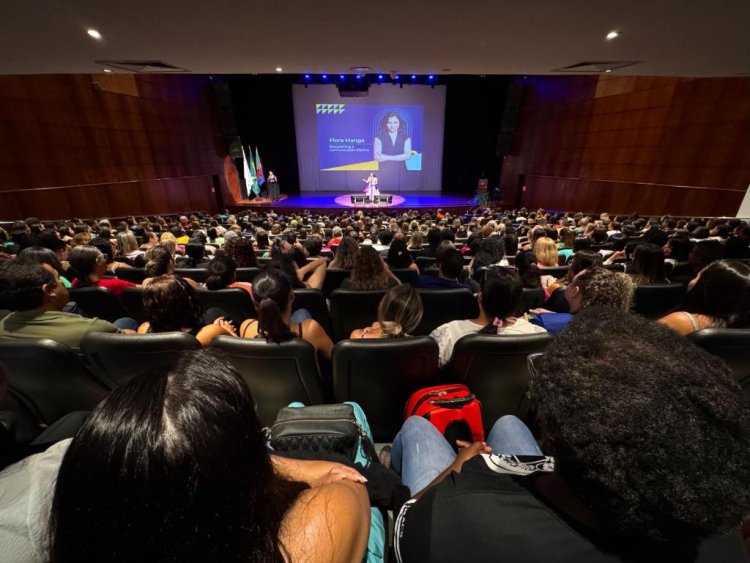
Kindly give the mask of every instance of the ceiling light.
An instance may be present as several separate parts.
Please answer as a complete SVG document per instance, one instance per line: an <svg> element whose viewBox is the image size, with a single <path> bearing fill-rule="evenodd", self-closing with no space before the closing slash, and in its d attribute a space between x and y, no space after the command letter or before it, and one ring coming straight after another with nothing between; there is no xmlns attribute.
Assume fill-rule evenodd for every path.
<svg viewBox="0 0 750 563"><path fill-rule="evenodd" d="M279 72L283 72L283 68L279 66L275 68L275 71L281 73Z"/></svg>
<svg viewBox="0 0 750 563"><path fill-rule="evenodd" d="M612 71L612 69L607 69L606 68L605 73L611 73Z"/></svg>
<svg viewBox="0 0 750 563"><path fill-rule="evenodd" d="M112 71L111 69L105 68L103 70L104 73L111 73Z"/></svg>
<svg viewBox="0 0 750 563"><path fill-rule="evenodd" d="M618 31L614 30L613 30L608 33L607 32L606 39L608 40L612 40L617 38L620 34Z"/></svg>
<svg viewBox="0 0 750 563"><path fill-rule="evenodd" d="M91 37L97 40L101 40L102 39L102 35L101 34L98 30L94 29L87 29L87 34Z"/></svg>

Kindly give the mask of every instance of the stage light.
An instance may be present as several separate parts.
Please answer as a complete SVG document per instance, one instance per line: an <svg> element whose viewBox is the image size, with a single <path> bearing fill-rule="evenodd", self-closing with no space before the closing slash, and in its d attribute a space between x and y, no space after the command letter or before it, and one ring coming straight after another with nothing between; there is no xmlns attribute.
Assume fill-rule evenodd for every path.
<svg viewBox="0 0 750 563"><path fill-rule="evenodd" d="M356 80L362 80L362 76L358 74L357 76L356 74Z"/></svg>
<svg viewBox="0 0 750 563"><path fill-rule="evenodd" d="M378 80L383 80L383 75L381 74L379 75L378 76Z"/></svg>
<svg viewBox="0 0 750 563"><path fill-rule="evenodd" d="M617 38L620 34L617 30L613 30L608 33L607 32L606 39L609 40L613 40Z"/></svg>
<svg viewBox="0 0 750 563"><path fill-rule="evenodd" d="M396 81L400 80L400 75L396 74L394 78Z"/></svg>
<svg viewBox="0 0 750 563"><path fill-rule="evenodd" d="M434 75L429 75L428 78L430 81L434 80Z"/></svg>
<svg viewBox="0 0 750 563"><path fill-rule="evenodd" d="M339 75L339 79L342 80L346 79L345 78L345 76L343 75Z"/></svg>
<svg viewBox="0 0 750 563"><path fill-rule="evenodd" d="M328 78L327 74L323 74L322 77L323 80L327 80Z"/></svg>
<svg viewBox="0 0 750 563"><path fill-rule="evenodd" d="M416 80L416 75L411 75L411 79L414 80Z"/></svg>
<svg viewBox="0 0 750 563"><path fill-rule="evenodd" d="M309 80L310 79L310 75L309 74L305 74L304 76L306 80Z"/></svg>
<svg viewBox="0 0 750 563"><path fill-rule="evenodd" d="M283 72L283 68L279 66L279 67L274 68L276 69L274 70L279 73Z"/></svg>
<svg viewBox="0 0 750 563"><path fill-rule="evenodd" d="M87 34L91 37L96 40L100 40L102 39L102 35L101 34L98 30L94 29L87 29Z"/></svg>

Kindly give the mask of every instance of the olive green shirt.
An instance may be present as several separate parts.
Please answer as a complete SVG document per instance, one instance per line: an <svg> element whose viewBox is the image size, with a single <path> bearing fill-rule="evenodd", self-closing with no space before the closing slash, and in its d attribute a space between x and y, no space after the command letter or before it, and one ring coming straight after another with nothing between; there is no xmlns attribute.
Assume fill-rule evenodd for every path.
<svg viewBox="0 0 750 563"><path fill-rule="evenodd" d="M13 312L0 320L0 340L19 339L50 339L62 343L75 350L79 351L81 339L90 332L118 333L119 329L109 322L96 318L92 319L73 314L60 311L48 311L32 310Z"/></svg>

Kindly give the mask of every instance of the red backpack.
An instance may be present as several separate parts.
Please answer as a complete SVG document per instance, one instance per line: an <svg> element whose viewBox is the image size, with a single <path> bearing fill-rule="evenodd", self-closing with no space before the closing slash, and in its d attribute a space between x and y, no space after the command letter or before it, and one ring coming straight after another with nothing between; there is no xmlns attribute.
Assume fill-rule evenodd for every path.
<svg viewBox="0 0 750 563"><path fill-rule="evenodd" d="M470 442L475 441L484 441L484 436L482 420L481 402L471 393L467 386L460 384L446 384L422 389L412 394L407 403L405 411L405 419L411 416L422 416L431 422L446 438L451 445L456 449L455 440L460 439Z"/></svg>

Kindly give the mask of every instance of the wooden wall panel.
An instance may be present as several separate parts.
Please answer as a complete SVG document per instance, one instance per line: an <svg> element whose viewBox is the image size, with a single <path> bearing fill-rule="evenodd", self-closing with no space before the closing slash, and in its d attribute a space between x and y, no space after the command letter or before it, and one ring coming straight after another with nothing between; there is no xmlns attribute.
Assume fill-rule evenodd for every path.
<svg viewBox="0 0 750 563"><path fill-rule="evenodd" d="M226 152L218 126L209 80L202 76L122 75L50 75L44 76L0 76L0 219L7 220L33 215L48 219L76 216L89 217L186 211L192 209L214 210L216 201L212 192L212 175L224 176L224 159Z"/></svg>
<svg viewBox="0 0 750 563"><path fill-rule="evenodd" d="M503 183L512 186L518 177L524 178L526 188L513 203L570 210L654 213L670 213L682 215L735 214L750 182L750 78L721 78L625 77L604 75L593 77L537 77L526 80L528 87L515 147L520 167L503 171Z"/></svg>

